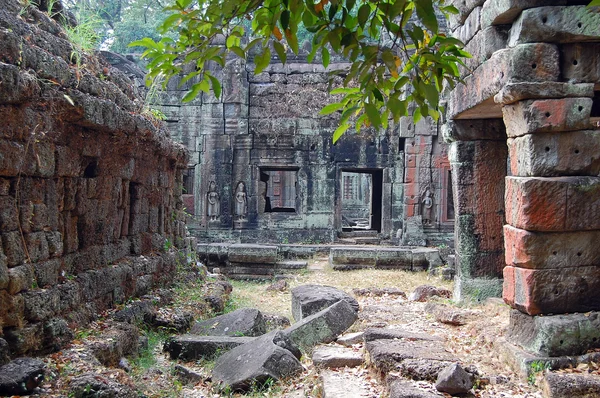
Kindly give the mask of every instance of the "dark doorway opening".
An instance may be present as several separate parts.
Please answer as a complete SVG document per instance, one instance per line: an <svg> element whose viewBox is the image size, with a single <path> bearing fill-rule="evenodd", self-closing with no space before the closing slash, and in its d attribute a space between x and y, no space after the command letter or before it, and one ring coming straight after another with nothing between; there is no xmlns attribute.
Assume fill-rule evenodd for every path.
<svg viewBox="0 0 600 398"><path fill-rule="evenodd" d="M282 212L283 213L297 213L297 169L269 168L261 168L260 173L260 182L263 184L261 188L261 194L264 201L264 208L263 212L268 213Z"/></svg>
<svg viewBox="0 0 600 398"><path fill-rule="evenodd" d="M382 222L382 216L383 174L382 170L346 169L341 172L341 220L342 230L347 231L370 230L381 232Z"/></svg>

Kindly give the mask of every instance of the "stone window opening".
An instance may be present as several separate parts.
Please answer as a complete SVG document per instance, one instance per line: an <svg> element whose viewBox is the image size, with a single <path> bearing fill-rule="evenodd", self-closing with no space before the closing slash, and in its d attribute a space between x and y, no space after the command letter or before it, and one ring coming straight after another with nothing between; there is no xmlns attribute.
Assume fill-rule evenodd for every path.
<svg viewBox="0 0 600 398"><path fill-rule="evenodd" d="M99 168L97 159L87 159L87 164L84 169L83 177L86 178L96 178L99 174Z"/></svg>
<svg viewBox="0 0 600 398"><path fill-rule="evenodd" d="M341 183L341 208L342 230L347 231L370 230L381 231L382 177L382 170L373 171L367 170L342 170Z"/></svg>
<svg viewBox="0 0 600 398"><path fill-rule="evenodd" d="M194 194L194 185L195 171L194 167L189 167L183 171L183 194L192 195Z"/></svg>
<svg viewBox="0 0 600 398"><path fill-rule="evenodd" d="M260 170L260 181L265 184L262 188L262 194L264 198L264 213L297 213L297 173L298 169L272 168L264 168Z"/></svg>

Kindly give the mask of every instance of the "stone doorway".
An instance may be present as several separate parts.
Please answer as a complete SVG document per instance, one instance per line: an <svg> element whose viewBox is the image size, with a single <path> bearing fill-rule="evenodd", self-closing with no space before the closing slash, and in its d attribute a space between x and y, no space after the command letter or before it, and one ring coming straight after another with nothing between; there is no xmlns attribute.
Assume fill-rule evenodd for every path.
<svg viewBox="0 0 600 398"><path fill-rule="evenodd" d="M382 192L383 170L346 169L341 170L340 188L338 198L338 204L341 228L343 232L362 231L372 231L381 232L382 220Z"/></svg>

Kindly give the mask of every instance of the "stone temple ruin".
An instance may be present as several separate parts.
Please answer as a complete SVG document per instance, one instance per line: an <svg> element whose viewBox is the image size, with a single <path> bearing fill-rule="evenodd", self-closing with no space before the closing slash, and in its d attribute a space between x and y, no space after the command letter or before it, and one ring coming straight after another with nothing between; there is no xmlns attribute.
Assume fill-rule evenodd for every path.
<svg viewBox="0 0 600 398"><path fill-rule="evenodd" d="M450 19L448 29L466 44L466 50L473 55L462 70L464 81L446 95L447 110L443 125L426 120L413 126L410 116L386 131L347 135L336 145L330 144L336 118L315 116L326 102L329 79L347 66L342 60L327 69L308 63L301 55L284 65L272 63L265 72L254 76L243 62L231 60L223 70L214 70L224 84L221 99L207 94L185 105L178 102L186 88L174 81L155 100L167 117L166 128L140 115L144 108L137 87L125 74L104 61L84 55L85 68L71 67L73 49L56 22L33 7L29 22L16 17L22 8L17 0L0 0L0 223L0 337L7 342L11 356L54 351L72 337L66 325L85 325L101 311L171 281L176 273L176 259L169 248L195 251L197 238L208 263L221 264L218 242L228 242L229 262L241 251L250 264L280 260L280 243L384 243L396 249L374 249L378 258L360 262L364 248L330 249L332 259L340 250L340 264L385 265L386 259L406 256L407 269L422 269L434 254L411 246L445 244L453 233L456 258L455 300L500 296L513 308L508 333L512 355L526 362L545 361L556 367L581 360L590 349L600 348L600 244L600 13L585 6L588 1L542 0L453 0L460 13ZM273 245L243 246L259 242Z"/></svg>

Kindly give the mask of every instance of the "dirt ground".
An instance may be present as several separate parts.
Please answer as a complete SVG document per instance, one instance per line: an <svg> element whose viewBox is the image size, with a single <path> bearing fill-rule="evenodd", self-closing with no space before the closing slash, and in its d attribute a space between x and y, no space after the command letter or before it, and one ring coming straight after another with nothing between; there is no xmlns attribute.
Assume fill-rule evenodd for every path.
<svg viewBox="0 0 600 398"><path fill-rule="evenodd" d="M483 377L478 389L474 390L474 397L542 397L533 380L523 381L498 359L492 346L493 342L503 335L508 323L509 308L498 299L481 304L462 305L458 308L467 315L468 322L462 326L452 326L441 323L425 311L426 303L409 301L401 296L387 295L380 297L355 295L361 307L359 319L348 332L362 331L369 327L395 326L409 331L425 333L442 337L447 350L459 358L463 366L474 365ZM51 375L43 385L41 397L67 397L69 380L84 371L91 371L110 379L133 386L140 392L139 397L207 397L215 398L224 396L211 390L210 371L215 362L203 361L188 363L170 361L162 351L162 345L167 336L153 331L144 331L149 339L149 349L137 359L132 359L129 372L106 368L88 358L81 342L102 327L102 321L87 330L78 332L78 337L70 348L45 358ZM291 319L291 288L304 284L318 284L334 286L351 294L354 288L397 288L409 295L417 286L425 284L452 290L452 283L421 273L385 270L366 270L343 272L333 271L328 267L326 257L311 262L308 270L287 279L288 287L285 291L267 291L270 282L231 281L234 287L228 309L255 307L263 312L284 315ZM255 397L321 397L321 392L318 369L313 366L310 358L302 358L306 370L297 377L269 385L248 395ZM374 369L366 364L357 368L337 370L361 381L370 390L369 397L387 397L385 385ZM194 308L194 285L176 289L176 306L184 308ZM178 363L202 375L200 381L193 384L185 384L174 375ZM433 386L426 382L417 382L421 386L433 390ZM437 299L442 304L453 305L450 299ZM363 350L362 344L356 344L354 350Z"/></svg>

